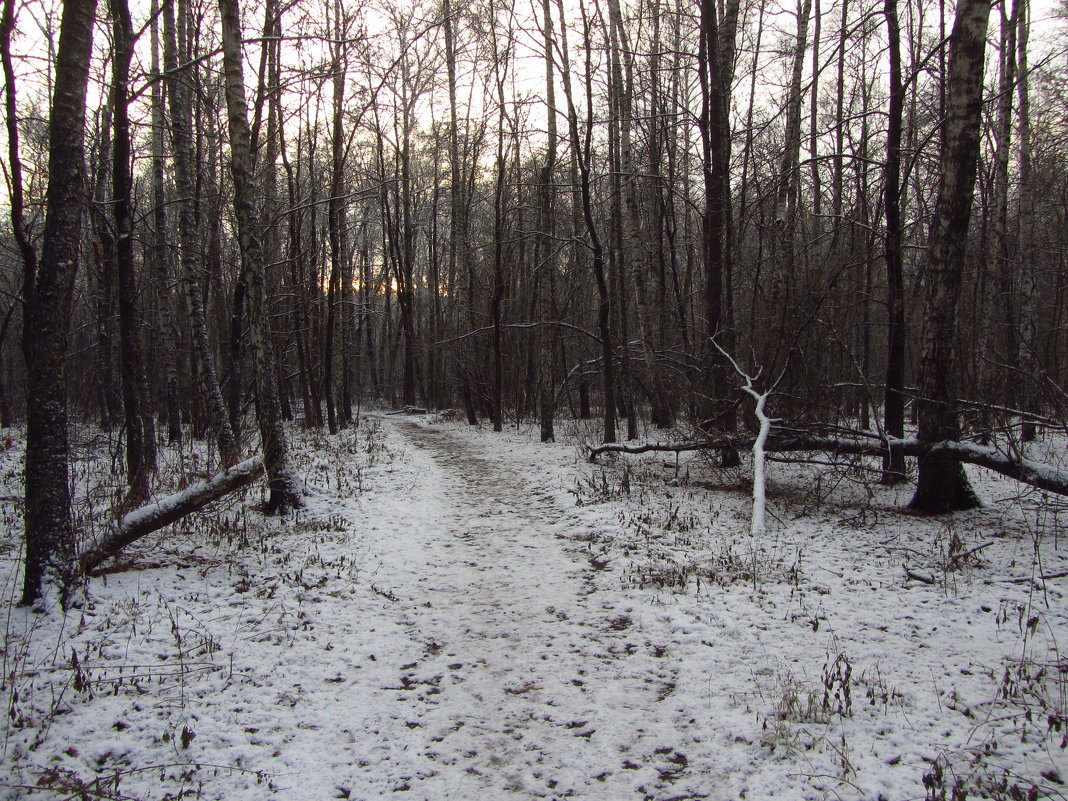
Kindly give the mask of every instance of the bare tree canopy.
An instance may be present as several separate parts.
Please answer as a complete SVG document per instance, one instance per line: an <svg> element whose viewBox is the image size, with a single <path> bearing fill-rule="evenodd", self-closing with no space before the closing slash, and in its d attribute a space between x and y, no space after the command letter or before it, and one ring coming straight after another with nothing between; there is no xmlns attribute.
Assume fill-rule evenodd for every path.
<svg viewBox="0 0 1068 801"><path fill-rule="evenodd" d="M768 422L768 452L804 440L825 450L882 455L885 484L918 479L913 507L938 514L977 503L958 462L980 463L1058 493L1061 477L1031 466L1031 444L1062 430L1068 417L1068 272L1065 268L1066 195L1063 32L1058 21L1036 22L1025 0L998 6L979 0L921 9L904 0L681 4L670 0L549 0L522 8L496 0L351 6L331 0L126 3L65 2L61 17L7 0L1 22L10 246L0 275L0 422L27 422L27 602L38 596L49 571L71 584L80 535L71 517L69 430L85 423L122 443L116 520L160 494L156 452L166 443L211 441L197 481L261 452L273 510L299 506L302 489L288 452L286 425L344 434L365 403L459 411L470 424L491 420L495 431L537 420L543 442L556 439L562 419L596 419L599 440L638 442L654 429L692 448L719 447L722 467L737 467L758 423L730 362L745 365ZM872 431L878 442L846 433L836 445L820 432Z"/></svg>

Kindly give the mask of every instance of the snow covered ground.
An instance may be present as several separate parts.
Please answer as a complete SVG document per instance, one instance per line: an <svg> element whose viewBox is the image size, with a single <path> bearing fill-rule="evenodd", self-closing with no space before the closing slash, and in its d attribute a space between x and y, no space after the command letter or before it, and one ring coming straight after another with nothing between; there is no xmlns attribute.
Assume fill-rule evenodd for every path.
<svg viewBox="0 0 1068 801"><path fill-rule="evenodd" d="M281 519L262 519L254 491L138 544L116 571L92 580L87 608L42 616L12 605L18 594L21 450L15 433L0 442L0 585L3 589L3 721L0 725L0 798L410 799L915 799L1068 797L1068 655L1058 649L1068 638L1068 509L981 470L972 473L989 505L975 512L928 520L902 512L909 490L868 486L851 473L770 463L767 532L751 538L746 474L715 471L702 455L625 457L587 465L580 442L596 437L574 422L560 444L542 446L530 430L495 433L431 416L372 415L338 437L293 433L311 493L307 509ZM1036 457L1065 460L1064 442L1037 445ZM77 473L84 496L93 470L88 457Z"/></svg>

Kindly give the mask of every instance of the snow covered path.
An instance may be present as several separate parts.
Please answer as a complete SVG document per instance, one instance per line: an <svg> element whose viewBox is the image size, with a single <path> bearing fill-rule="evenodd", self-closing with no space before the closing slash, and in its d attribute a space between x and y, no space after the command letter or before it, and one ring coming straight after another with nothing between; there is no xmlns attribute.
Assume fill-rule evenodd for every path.
<svg viewBox="0 0 1068 801"><path fill-rule="evenodd" d="M432 799L517 797L648 798L708 797L716 782L708 764L694 764L693 742L684 742L693 717L669 702L678 677L666 643L648 639L633 615L597 600L590 561L560 529L570 522L552 493L529 484L506 459L472 451L470 445L444 431L401 420L395 425L412 447L410 455L422 476L410 492L401 520L381 521L382 528L403 534L404 544L388 553L374 580L378 588L410 603L401 620L424 652L402 668L392 685L375 690L396 700L364 725L365 736L374 739L374 763L353 777L354 796L376 797L380 791L410 789L416 797Z"/></svg>
<svg viewBox="0 0 1068 801"><path fill-rule="evenodd" d="M50 801L90 792L102 798L316 801L562 799L593 801L919 801L959 780L971 788L1002 786L1024 798L1039 781L1045 798L1067 801L1068 741L1063 725L1068 664L1058 643L1068 640L1068 547L1059 513L1027 498L940 520L900 514L902 489L880 488L872 500L845 486L808 511L797 511L820 487L788 480L782 464L774 467L768 531L751 538L749 492L711 484L701 462L674 464L656 455L598 466L585 464L579 443L591 437L574 421L568 444L541 445L528 431L491 432L427 416L369 415L342 434L295 430L297 464L310 489L307 508L283 517L262 517L255 490L135 545L113 572L92 579L86 608L43 616L14 606L20 561L17 449L0 450L0 515L10 522L0 547L4 682L0 682L0 801ZM982 476L987 497L1007 494L1002 479ZM902 562L932 578L910 580Z"/></svg>

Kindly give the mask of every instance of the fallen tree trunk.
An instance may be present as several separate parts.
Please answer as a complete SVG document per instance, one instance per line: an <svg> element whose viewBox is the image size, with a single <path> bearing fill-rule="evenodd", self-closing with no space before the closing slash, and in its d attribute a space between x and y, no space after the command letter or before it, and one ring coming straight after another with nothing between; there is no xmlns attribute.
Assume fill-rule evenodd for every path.
<svg viewBox="0 0 1068 801"><path fill-rule="evenodd" d="M989 469L1025 484L1063 496L1068 496L1068 470L1055 467L1024 458L1014 458L991 447L964 442L948 441L929 443L910 438L905 439L889 438L872 433L862 433L855 436L824 436L801 433L773 432L762 449L769 453L812 451L838 454L882 456L886 454L916 457L932 455L946 456ZM616 452L636 454L655 451L678 452L709 449L715 450L731 447L741 450L751 448L756 438L750 437L727 437L714 440L634 445L607 443L590 448L590 460L594 462L601 453Z"/></svg>
<svg viewBox="0 0 1068 801"><path fill-rule="evenodd" d="M210 478L193 485L179 492L143 506L128 513L109 527L106 533L80 555L80 564L84 573L88 573L135 541L198 510L232 492L250 484L264 474L264 466L261 457L256 456L239 463Z"/></svg>

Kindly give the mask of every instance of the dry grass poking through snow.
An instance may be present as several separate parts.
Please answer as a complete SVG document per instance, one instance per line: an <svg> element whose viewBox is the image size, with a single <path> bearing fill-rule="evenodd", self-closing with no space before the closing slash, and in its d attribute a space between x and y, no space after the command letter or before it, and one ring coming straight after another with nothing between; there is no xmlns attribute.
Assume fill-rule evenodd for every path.
<svg viewBox="0 0 1068 801"><path fill-rule="evenodd" d="M751 679L736 697L762 721L759 741L771 759L797 763L794 776L808 779L802 798L908 798L945 801L980 799L1068 798L1068 652L1062 649L1068 631L1068 507L1062 499L1027 490L987 471L968 468L988 506L975 512L940 518L918 518L904 509L912 489L880 487L876 463L858 459L845 466L770 464L768 533L755 541L746 530L750 499L749 469L719 470L710 456L657 454L610 458L586 467L573 487L579 504L612 510L613 521L588 537L590 563L625 586L643 591L650 602L692 611L694 621L722 614L732 622L767 632L757 650L738 660ZM1056 464L1068 461L1064 437L1054 435L1033 445L1037 458Z"/></svg>
<svg viewBox="0 0 1068 801"><path fill-rule="evenodd" d="M750 537L747 469L718 471L701 454L615 458L600 466L583 462L584 422L572 422L565 442L543 447L532 429L495 434L431 415L413 421L433 434L417 440L387 417L370 416L337 437L293 430L300 469L311 491L307 509L283 519L264 519L258 488L150 537L90 584L88 604L68 614L36 615L13 606L19 584L22 454L18 431L0 432L0 581L3 622L0 742L0 799L193 799L459 797L457 787L475 787L483 797L622 799L947 800L1068 798L1068 511L1062 503L969 467L987 507L948 518L918 518L902 511L910 489L878 487L864 462L847 469L770 463L767 533ZM536 492L522 504L518 530L496 550L542 583L543 599L512 610L506 586L482 598L482 576L500 579L505 564L474 561L494 551L494 526L510 525L505 503L476 480L493 482L494 466ZM83 431L74 470L81 527L92 534L122 492L108 476L120 453L115 439ZM205 475L214 455L189 444L164 451L160 492ZM472 634L443 628L456 613L443 599L454 585L468 594L461 623L473 627L484 609L499 639L474 640L474 654L451 657ZM455 446L480 463L467 482L468 500L453 498ZM1036 443L1046 458L1067 458L1063 438ZM451 537L432 557L419 531ZM473 707L492 695L500 719Z"/></svg>
<svg viewBox="0 0 1068 801"><path fill-rule="evenodd" d="M0 578L3 590L2 695L6 719L0 725L0 760L5 766L0 798L213 798L212 779L239 776L242 784L269 790L275 786L272 770L242 767L246 757L229 742L216 743L217 760L208 759L193 744L206 738L212 723L203 713L213 694L230 695L243 683L258 684L256 665L241 664L243 643L287 649L314 629L312 609L323 598L357 603L368 582L358 547L349 542L352 512L373 475L391 470L392 459L376 418L366 418L358 428L334 437L295 431L296 463L310 491L308 508L279 519L264 518L257 510L264 500L262 487L239 493L132 546L91 581L85 607L41 616L15 606L21 584L21 445L18 431L7 431L0 457L4 495L0 498ZM99 531L123 489L108 476L119 446L114 439L96 433L75 450L76 514L86 537ZM162 495L205 477L216 456L194 443L164 450L156 493ZM251 743L258 727L251 724L242 729ZM287 703L283 692L270 703Z"/></svg>

